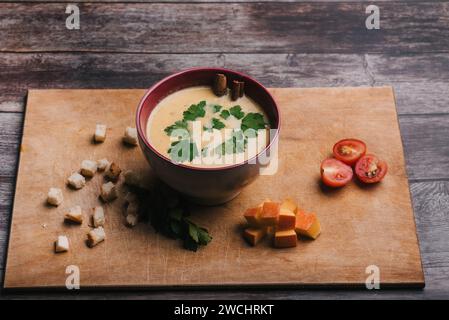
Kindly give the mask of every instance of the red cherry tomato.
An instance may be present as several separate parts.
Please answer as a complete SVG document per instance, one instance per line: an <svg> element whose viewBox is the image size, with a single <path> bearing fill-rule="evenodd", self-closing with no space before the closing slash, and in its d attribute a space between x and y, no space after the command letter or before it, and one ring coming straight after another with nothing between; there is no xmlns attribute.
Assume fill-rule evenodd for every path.
<svg viewBox="0 0 449 320"><path fill-rule="evenodd" d="M378 182L382 180L386 174L388 169L386 162L377 158L375 155L368 154L360 158L357 162L355 168L355 172L357 176L362 182L367 183L374 183Z"/></svg>
<svg viewBox="0 0 449 320"><path fill-rule="evenodd" d="M349 165L355 164L359 158L366 154L366 144L362 141L355 139L343 139L336 143L333 148L333 153L335 158Z"/></svg>
<svg viewBox="0 0 449 320"><path fill-rule="evenodd" d="M353 176L353 172L351 167L340 161L332 158L329 158L324 160L321 164L321 175L323 183L331 187L341 187L347 184L351 180Z"/></svg>

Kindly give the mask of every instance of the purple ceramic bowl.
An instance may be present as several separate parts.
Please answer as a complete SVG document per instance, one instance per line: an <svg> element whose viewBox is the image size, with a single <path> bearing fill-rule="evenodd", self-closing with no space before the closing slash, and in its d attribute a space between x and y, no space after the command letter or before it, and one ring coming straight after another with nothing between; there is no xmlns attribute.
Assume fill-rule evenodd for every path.
<svg viewBox="0 0 449 320"><path fill-rule="evenodd" d="M175 163L157 151L150 143L146 133L147 124L150 114L161 100L172 93L185 88L201 85L211 85L216 74L221 73L225 74L229 84L234 80L245 81L245 94L251 98L263 108L268 118L271 128L276 130L275 134L270 136L270 144L262 151L256 157L265 152L269 154L270 150L274 148L278 138L280 126L280 115L276 102L266 88L258 82L247 75L227 69L215 68L193 68L169 76L152 86L143 97L137 109L136 124L140 146L155 174L163 181L174 189L185 195L194 202L201 204L214 205L226 202L237 196L244 187L254 181L259 175L261 165L257 162L252 164L250 160L236 164L210 168L201 168Z"/></svg>

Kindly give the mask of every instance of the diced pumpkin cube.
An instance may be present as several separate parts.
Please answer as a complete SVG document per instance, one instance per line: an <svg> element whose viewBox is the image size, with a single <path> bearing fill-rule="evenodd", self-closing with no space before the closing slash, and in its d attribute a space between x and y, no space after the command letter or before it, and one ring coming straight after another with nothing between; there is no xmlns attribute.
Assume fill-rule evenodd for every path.
<svg viewBox="0 0 449 320"><path fill-rule="evenodd" d="M280 213L278 219L277 230L293 230L295 229L296 221L296 215L292 212L290 210L282 209L281 207Z"/></svg>
<svg viewBox="0 0 449 320"><path fill-rule="evenodd" d="M261 223L266 226L275 225L277 224L278 218L280 211L280 203L268 201L263 203L262 212L260 218Z"/></svg>
<svg viewBox="0 0 449 320"><path fill-rule="evenodd" d="M318 237L321 231L320 223L315 213L306 213L298 210L296 217L296 223L295 230L298 235L300 235L315 239Z"/></svg>
<svg viewBox="0 0 449 320"><path fill-rule="evenodd" d="M288 198L284 200L281 205L281 209L289 210L290 211L294 213L296 213L297 206L295 202L292 199Z"/></svg>
<svg viewBox="0 0 449 320"><path fill-rule="evenodd" d="M266 234L266 229L262 229L250 227L244 230L243 235L244 239L251 245L254 246L263 239L263 238Z"/></svg>
<svg viewBox="0 0 449 320"><path fill-rule="evenodd" d="M295 247L297 244L297 235L295 231L296 230L284 230L282 231L276 231L274 239L274 247L279 248L286 248Z"/></svg>
<svg viewBox="0 0 449 320"><path fill-rule="evenodd" d="M260 216L262 212L262 206L257 206L259 207L251 208L247 209L244 214L244 217L247 221L249 225L253 227L257 227L260 226Z"/></svg>

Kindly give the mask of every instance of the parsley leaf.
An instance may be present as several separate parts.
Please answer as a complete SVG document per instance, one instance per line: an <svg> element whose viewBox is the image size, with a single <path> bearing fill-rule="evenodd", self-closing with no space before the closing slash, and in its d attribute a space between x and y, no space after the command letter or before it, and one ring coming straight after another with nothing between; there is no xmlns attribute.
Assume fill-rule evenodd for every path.
<svg viewBox="0 0 449 320"><path fill-rule="evenodd" d="M176 121L174 124L167 127L163 130L165 131L167 135L171 136L173 132L174 131L179 129L188 131L188 126L186 121L184 120L179 120L181 121ZM179 131L179 133L182 133L182 131ZM182 136L184 137L185 135L183 134Z"/></svg>
<svg viewBox="0 0 449 320"><path fill-rule="evenodd" d="M212 128L219 130L225 128L225 124L218 119L216 118L212 118Z"/></svg>
<svg viewBox="0 0 449 320"><path fill-rule="evenodd" d="M199 244L202 245L207 245L212 239L211 235L209 234L207 229L199 227L198 228L197 232L198 234Z"/></svg>
<svg viewBox="0 0 449 320"><path fill-rule="evenodd" d="M184 239L184 247L188 249L193 251L197 251L198 247L201 245L207 245L212 239L207 229L199 227L194 223L188 219L184 219L187 227L187 231L186 235Z"/></svg>
<svg viewBox="0 0 449 320"><path fill-rule="evenodd" d="M264 129L265 127L265 123L263 115L260 113L248 113L243 119L241 124L241 128L244 132L248 129L252 129L256 131L260 129Z"/></svg>
<svg viewBox="0 0 449 320"><path fill-rule="evenodd" d="M220 117L226 120L230 115L230 112L227 110L222 110L220 114Z"/></svg>
<svg viewBox="0 0 449 320"><path fill-rule="evenodd" d="M188 139L183 139L185 140L180 140L172 142L170 147L168 151L170 158L175 162L179 163L189 161L191 162L198 154L198 149L195 143Z"/></svg>
<svg viewBox="0 0 449 320"><path fill-rule="evenodd" d="M178 239L182 240L184 248L193 251L197 251L200 247L208 244L213 239L206 229L198 226L187 218L189 214L188 208L181 199L173 208L168 205L170 197L178 197L177 193L166 185L159 183L149 190L139 190L138 196L150 222L154 229L164 235L173 239Z"/></svg>
<svg viewBox="0 0 449 320"><path fill-rule="evenodd" d="M239 119L239 120L243 118L245 114L242 110L240 105L236 105L236 106L230 108L230 114L234 116L235 118Z"/></svg>
<svg viewBox="0 0 449 320"><path fill-rule="evenodd" d="M199 117L204 117L205 115L205 109L206 101L202 101L197 104L192 104L187 110L183 112L183 120L187 121L188 120L193 121Z"/></svg>
<svg viewBox="0 0 449 320"><path fill-rule="evenodd" d="M213 105L213 112L215 113L219 112L222 108L222 106L220 105Z"/></svg>

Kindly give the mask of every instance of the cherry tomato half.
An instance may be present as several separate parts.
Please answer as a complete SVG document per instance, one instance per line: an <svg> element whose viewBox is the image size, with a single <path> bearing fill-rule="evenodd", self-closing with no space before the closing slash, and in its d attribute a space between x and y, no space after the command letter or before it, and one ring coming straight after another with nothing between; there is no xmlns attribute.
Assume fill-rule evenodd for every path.
<svg viewBox="0 0 449 320"><path fill-rule="evenodd" d="M331 187L341 187L347 184L351 180L353 176L353 172L351 167L340 161L332 158L329 158L324 160L321 164L321 175L323 183Z"/></svg>
<svg viewBox="0 0 449 320"><path fill-rule="evenodd" d="M375 183L381 181L387 173L388 167L385 161L379 159L374 155L369 154L360 158L357 162L355 168L355 172L357 176L362 182L367 183Z"/></svg>
<svg viewBox="0 0 449 320"><path fill-rule="evenodd" d="M366 154L366 144L362 141L355 139L343 139L336 143L333 148L333 153L335 158L349 165L355 164L359 158Z"/></svg>

